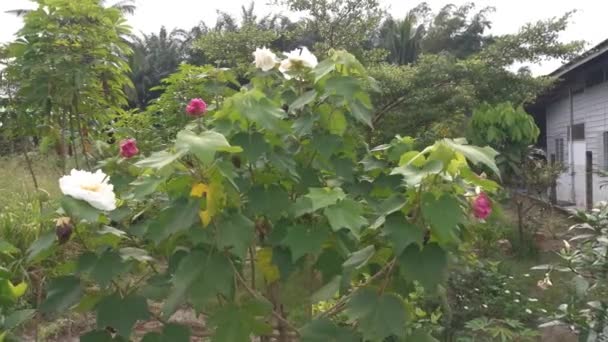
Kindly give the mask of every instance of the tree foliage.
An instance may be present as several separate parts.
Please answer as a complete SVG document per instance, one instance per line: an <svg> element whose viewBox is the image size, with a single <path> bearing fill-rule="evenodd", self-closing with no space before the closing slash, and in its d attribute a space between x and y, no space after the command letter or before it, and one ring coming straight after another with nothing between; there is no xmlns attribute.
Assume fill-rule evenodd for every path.
<svg viewBox="0 0 608 342"><path fill-rule="evenodd" d="M64 0L38 0L38 8L25 14L23 27L17 34L17 40L9 46L9 55L15 59L9 64L7 72L16 85L18 90L14 97L14 103L18 105L21 111L31 116L30 123L37 130L25 133L45 136L56 144L64 165L68 149L75 151L77 144L85 158L90 151L88 133L115 112L120 112L127 103L124 89L132 85L128 75L129 68L125 58L131 51L124 38L130 31L119 8L101 6L98 1L90 0L76 2Z"/></svg>

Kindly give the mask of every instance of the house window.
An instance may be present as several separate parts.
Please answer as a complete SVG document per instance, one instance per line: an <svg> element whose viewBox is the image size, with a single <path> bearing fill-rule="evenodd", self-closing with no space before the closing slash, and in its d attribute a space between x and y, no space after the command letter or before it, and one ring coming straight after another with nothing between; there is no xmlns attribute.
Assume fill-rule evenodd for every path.
<svg viewBox="0 0 608 342"><path fill-rule="evenodd" d="M560 139L555 139L555 150L556 162L563 164L564 162L564 139L562 138L558 138Z"/></svg>
<svg viewBox="0 0 608 342"><path fill-rule="evenodd" d="M571 130L572 132L571 134L572 140L584 140L585 138L585 126L583 122L582 124L578 124L571 126Z"/></svg>

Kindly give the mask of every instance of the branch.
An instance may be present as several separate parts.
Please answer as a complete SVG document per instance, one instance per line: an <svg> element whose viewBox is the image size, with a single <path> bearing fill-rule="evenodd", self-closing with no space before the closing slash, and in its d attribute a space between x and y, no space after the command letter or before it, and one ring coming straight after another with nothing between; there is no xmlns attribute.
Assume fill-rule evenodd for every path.
<svg viewBox="0 0 608 342"><path fill-rule="evenodd" d="M238 281L245 289L250 295L259 299L263 299L267 300L266 298L255 291L249 287L246 280L242 276L236 268L234 264L231 259L230 263L236 275ZM290 322L283 317L273 308L272 311L272 315L279 321L291 330L298 336L300 336L298 329L293 326Z"/></svg>
<svg viewBox="0 0 608 342"><path fill-rule="evenodd" d="M386 272L390 272L396 263L396 258L394 258L388 263L380 270L375 274L369 278L363 283L352 290L349 294L345 296L337 302L328 310L318 315L315 319L326 317L330 317L335 315L344 310L346 303L359 288L366 287L374 281L378 279Z"/></svg>

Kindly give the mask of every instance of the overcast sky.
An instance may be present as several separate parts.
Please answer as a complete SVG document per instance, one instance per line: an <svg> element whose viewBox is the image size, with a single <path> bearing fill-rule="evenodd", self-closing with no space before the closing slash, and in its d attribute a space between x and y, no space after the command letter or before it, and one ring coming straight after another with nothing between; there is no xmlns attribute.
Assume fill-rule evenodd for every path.
<svg viewBox="0 0 608 342"><path fill-rule="evenodd" d="M583 39L587 41L590 47L608 38L608 26L605 21L608 10L608 0L579 0L575 1L555 0L474 0L478 7L493 6L497 11L490 16L493 22L492 32L496 34L515 32L522 24L561 15L570 10L577 10L572 24L562 36L563 40ZM202 20L211 25L215 22L217 9L238 15L241 5L248 5L251 0L136 0L137 10L135 15L129 17L129 22L135 31L156 32L162 24L168 28L190 28ZM21 20L4 11L19 8L32 8L32 3L27 0L0 0L0 42L9 42L21 25ZM395 17L401 17L411 8L417 5L420 1L396 0L380 0L381 4ZM277 12L285 9L269 6L267 0L255 1L257 13L262 14L272 11ZM426 0L436 12L447 3L464 4L467 0ZM549 73L560 64L554 61L532 67L535 73ZM106 0L110 4L118 1Z"/></svg>

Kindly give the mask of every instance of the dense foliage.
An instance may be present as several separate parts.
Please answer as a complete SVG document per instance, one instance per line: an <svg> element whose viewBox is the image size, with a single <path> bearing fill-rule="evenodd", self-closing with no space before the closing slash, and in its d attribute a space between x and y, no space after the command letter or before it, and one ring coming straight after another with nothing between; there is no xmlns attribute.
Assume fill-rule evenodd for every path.
<svg viewBox="0 0 608 342"><path fill-rule="evenodd" d="M496 184L478 177L468 166L479 162L496 171L493 149L470 146L462 141L443 140L419 152L414 150L410 139L398 138L391 143L368 151L354 126L371 122L370 100L365 91L366 71L352 55L338 51L312 69L294 63L288 80L276 70L256 73L251 82L232 95L216 95L213 109L178 131L174 145L131 164L132 159L111 158L103 163L121 200L118 209L63 186L62 210L69 216L60 220L56 237L31 250L28 258L37 259L40 253L65 246L80 251L75 256L75 269L50 282L46 300L39 306L43 312L62 311L85 301L94 303L98 328L113 327L122 338L130 338L134 322L154 318L164 323L185 302L209 318L209 328L216 341L245 341L249 335L277 336L281 341L296 333L305 341L360 338L377 341L389 337L405 340L430 333L422 326L416 329L406 324L414 309L407 299L414 283L423 286L428 295L442 294L448 258L463 238L467 220L477 220L466 213L477 186L496 191ZM186 329L167 324L162 333L175 339L189 334ZM158 318L149 307L146 300L164 302ZM297 291L301 294L293 303L283 300L285 291ZM82 337L87 340L110 334L100 329ZM217 72L204 79L207 83L222 83ZM314 304L328 301L329 305L315 309ZM202 114L188 107L189 114Z"/></svg>

